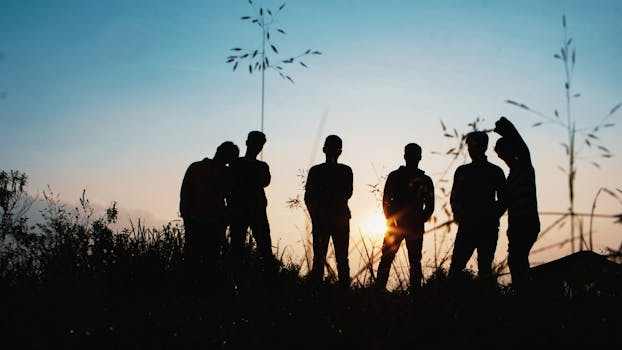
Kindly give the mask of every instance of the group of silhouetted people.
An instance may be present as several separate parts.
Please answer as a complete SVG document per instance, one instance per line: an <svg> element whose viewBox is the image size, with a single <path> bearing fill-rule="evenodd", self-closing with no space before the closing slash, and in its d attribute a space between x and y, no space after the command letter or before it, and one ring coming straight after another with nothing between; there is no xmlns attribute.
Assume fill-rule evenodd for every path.
<svg viewBox="0 0 622 350"><path fill-rule="evenodd" d="M512 123L503 117L496 122L494 131L502 136L497 142L494 149L498 156L508 165L510 172L506 180L501 168L487 161L485 153L488 146L488 135L483 132L472 132L466 136L466 142L472 162L461 166L455 171L450 201L454 217L459 226L452 255L449 275L454 276L463 270L474 251L477 250L478 277L485 279L493 275L492 264L496 248L500 218L507 209L508 215L508 264L515 289L525 289L530 281L529 253L536 240L540 230L537 202L535 175L528 147Z"/></svg>
<svg viewBox="0 0 622 350"><path fill-rule="evenodd" d="M268 164L257 159L266 141L265 135L258 131L250 131L246 141L246 154L239 158L239 148L229 140L219 145L213 159L206 158L190 165L185 173L180 192L180 213L183 219L185 233L184 254L190 275L200 276L218 271L224 263L220 260L226 241L226 230L229 226L231 254L234 260L235 268L239 269L249 260L245 249L248 229L250 228L256 244L256 250L262 259L264 271L268 277L274 277L277 266L272 250L269 222L266 214L267 200L264 188L270 184L271 178Z"/></svg>
<svg viewBox="0 0 622 350"><path fill-rule="evenodd" d="M492 265L497 243L500 218L508 210L508 260L513 286L519 289L529 284L529 253L540 231L534 171L531 161L529 149L512 123L502 116L495 124L495 131L501 136L493 149L511 170L506 178L502 169L487 161L488 136L486 132L476 131L469 133L465 139L472 162L458 167L455 173L450 202L454 217L458 225L449 272L450 278L460 274L465 268L474 251L477 250L478 277L486 279L494 277ZM222 266L221 256L226 240L226 230L229 226L230 245L234 268L238 269L243 266L248 258L248 251L244 249L249 227L256 244L256 251L261 258L266 276L275 277L278 267L272 249L269 224L266 212L267 201L264 188L270 184L271 177L268 164L257 159L266 141L265 135L258 131L250 131L246 141L246 154L240 158L238 146L229 141L220 144L213 159L206 158L189 166L182 182L180 200L180 212L184 222L185 234L184 255L192 273L205 274ZM425 221L430 219L434 211L434 185L432 179L418 166L422 156L422 148L417 143L408 143L404 149L405 164L389 174L384 187L382 204L387 226L375 283L378 290L385 290L392 264L402 242L406 242L410 274L410 289L415 292L421 285L423 278L421 262ZM348 204L353 192L353 173L350 166L337 162L342 150L342 139L336 135L328 135L324 144L325 162L310 167L305 184L304 201L312 222L313 263L307 279L316 286L323 281L329 242L332 238L339 282L343 286L350 286L350 274L348 254L351 213Z"/></svg>

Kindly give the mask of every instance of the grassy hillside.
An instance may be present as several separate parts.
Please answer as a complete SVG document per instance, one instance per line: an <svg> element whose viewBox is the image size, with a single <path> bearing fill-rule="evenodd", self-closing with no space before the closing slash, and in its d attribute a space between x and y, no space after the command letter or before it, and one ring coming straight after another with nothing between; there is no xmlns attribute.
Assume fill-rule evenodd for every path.
<svg viewBox="0 0 622 350"><path fill-rule="evenodd" d="M175 225L151 230L138 225L115 233L109 228L116 218L116 208L110 208L103 217L96 217L84 197L79 208L64 208L53 195L47 194L48 206L44 213L45 222L32 227L20 213L19 189L16 185L14 193L3 192L0 261L0 289L2 304L0 323L2 347L37 348L173 349L182 348L308 348L344 346L365 349L466 346L552 346L603 345L619 348L622 343L618 333L622 327L622 307L619 282L607 290L592 284L578 288L534 289L529 293L517 295L510 287L478 280L467 274L458 280L448 280L444 270L438 269L416 294L375 291L371 279L346 289L329 280L319 287L308 284L297 265L281 265L276 280L265 280L252 246L248 245L249 264L236 271L226 248L219 269L197 274L187 273L182 256L183 230Z"/></svg>

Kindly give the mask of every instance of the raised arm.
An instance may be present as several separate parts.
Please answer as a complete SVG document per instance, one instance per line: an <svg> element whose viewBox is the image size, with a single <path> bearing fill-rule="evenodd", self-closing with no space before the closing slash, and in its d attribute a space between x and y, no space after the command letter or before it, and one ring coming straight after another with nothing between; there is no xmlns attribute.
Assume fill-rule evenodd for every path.
<svg viewBox="0 0 622 350"><path fill-rule="evenodd" d="M495 132L504 137L510 142L517 155L519 159L523 161L527 161L531 163L530 152L526 144L516 128L509 120L502 116L495 124Z"/></svg>

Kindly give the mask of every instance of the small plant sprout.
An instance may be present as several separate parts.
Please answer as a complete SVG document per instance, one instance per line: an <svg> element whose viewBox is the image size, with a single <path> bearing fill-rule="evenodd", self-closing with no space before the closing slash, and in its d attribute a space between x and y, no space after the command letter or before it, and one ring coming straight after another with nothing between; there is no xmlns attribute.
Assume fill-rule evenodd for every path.
<svg viewBox="0 0 622 350"><path fill-rule="evenodd" d="M247 0L253 11L253 15L246 15L241 17L242 21L251 23L258 26L260 30L262 38L260 46L253 49L249 49L237 47L231 49L232 54L226 58L226 63L232 64L233 72L239 67L248 70L249 74L256 72L261 72L261 131L264 131L265 80L265 72L270 69L278 73L280 77L293 83L295 82L290 75L286 72L286 65L291 65L296 63L305 68L308 68L301 58L311 55L321 55L320 51L308 49L300 54L293 56L284 56L287 58L279 58L282 54L279 50L276 43L276 37L286 35L286 31L277 25L277 19L279 15L285 7L285 3L282 4L274 11L268 8L262 7L257 8L256 4L251 0Z"/></svg>
<svg viewBox="0 0 622 350"><path fill-rule="evenodd" d="M567 175L569 203L567 214L570 219L571 241L571 253L575 252L575 239L579 238L579 242L584 242L581 231L579 237L575 237L575 226L580 219L575 210L575 181L577 173L577 160L586 160L596 167L601 168L597 159L609 158L613 156L609 149L603 145L598 134L602 129L612 127L616 125L610 121L611 117L622 107L622 103L615 104L602 118L592 125L578 127L577 118L573 115L571 106L573 100L578 98L582 95L574 91L572 85L576 60L576 52L572 38L568 36L565 14L562 18L563 34L563 41L559 52L554 54L554 58L560 60L563 66L565 75L564 87L565 99L565 117L556 108L551 115L542 113L522 103L511 100L506 100L507 103L527 111L539 117L540 121L534 123L533 128L546 124L553 124L565 130L566 134L566 140L560 144L564 149L567 162L565 166L557 167Z"/></svg>

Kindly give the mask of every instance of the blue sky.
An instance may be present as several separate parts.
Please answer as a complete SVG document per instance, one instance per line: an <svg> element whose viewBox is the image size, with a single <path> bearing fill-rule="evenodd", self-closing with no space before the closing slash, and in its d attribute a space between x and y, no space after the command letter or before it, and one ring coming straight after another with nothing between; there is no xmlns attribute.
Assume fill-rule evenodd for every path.
<svg viewBox="0 0 622 350"><path fill-rule="evenodd" d="M533 149L541 210L562 211L567 207L564 175L556 167L564 164L564 130L551 125L531 128L538 118L503 101L513 99L550 114L564 106L562 64L552 56L558 51L563 37L561 18L565 13L578 56L573 86L583 96L573 101L572 110L580 124L591 125L622 100L622 3L618 1L315 1L288 0L277 24L288 33L275 41L284 58L315 48L324 54L304 59L309 68L294 66L288 71L297 83L292 84L273 74L266 74L266 112L265 129L268 139L263 157L271 166L274 181L268 189L270 215L274 238L299 249L304 222L301 212L287 209L284 202L299 193L298 171L322 160L316 135L339 134L345 140L342 161L354 168L356 191L351 201L354 232L372 215L377 215L378 203L367 187L401 164L403 145L417 141L425 149L421 167L438 181L449 160L430 152L448 150L451 140L442 137L440 121L466 132L467 124L479 116L487 128L502 114L514 121ZM213 154L217 144L230 139L242 147L247 131L259 128L260 78L241 69L235 72L224 62L233 47L255 48L261 40L257 28L239 19L253 11L246 1L221 0L193 1L30 1L4 0L0 5L0 90L7 94L0 102L0 163L3 169L18 169L30 174L30 192L41 192L48 184L68 202L78 198L84 188L92 199L105 206L115 200L128 211L155 223L176 219L180 179L189 163ZM621 163L617 157L603 162L601 171L584 162L579 165L577 207L588 212L598 187L620 188ZM619 227L599 222L598 247L620 245ZM622 154L618 125L598 134L614 155ZM603 196L598 207L606 213L620 213L620 202ZM282 2L256 0L257 5L276 9ZM489 160L504 165L490 150ZM500 243L498 253L503 254L506 248ZM566 238L561 233L550 242ZM566 246L557 255L569 252Z"/></svg>

